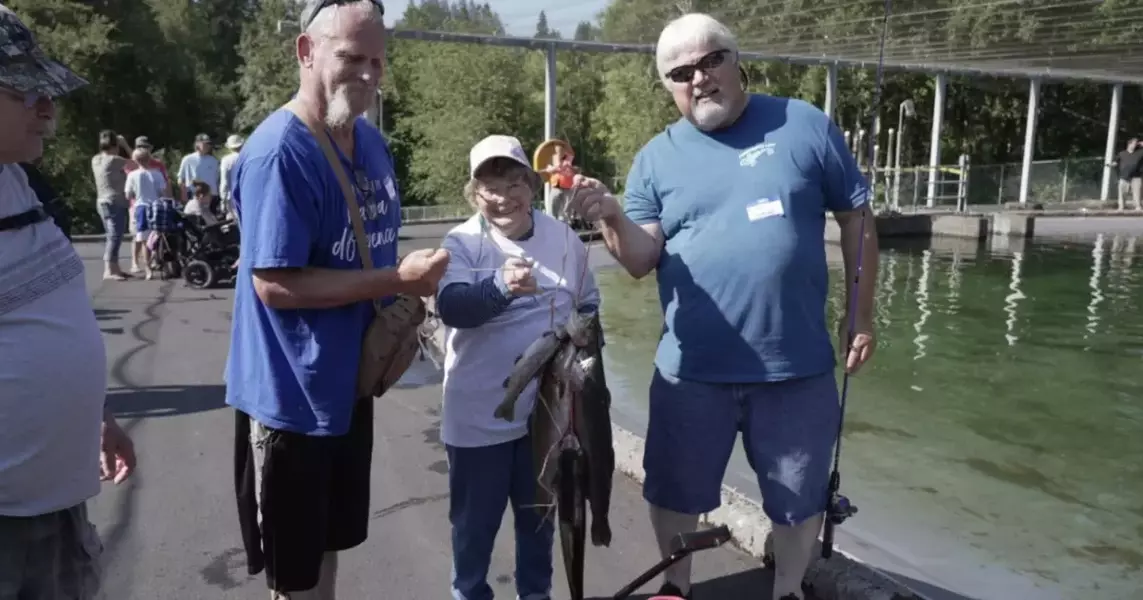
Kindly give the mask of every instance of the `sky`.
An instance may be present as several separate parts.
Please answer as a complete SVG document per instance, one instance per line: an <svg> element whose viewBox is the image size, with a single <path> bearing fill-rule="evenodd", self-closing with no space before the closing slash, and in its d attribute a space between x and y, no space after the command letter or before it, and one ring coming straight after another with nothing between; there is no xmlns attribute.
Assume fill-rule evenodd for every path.
<svg viewBox="0 0 1143 600"><path fill-rule="evenodd" d="M576 25L581 21L590 21L595 22L597 14L608 4L608 0L565 0L561 2L554 0L485 0L500 17L510 35L529 36L534 34L536 21L541 10L546 11L549 27L559 31L563 37L570 38L574 33ZM386 24L391 27L404 13L408 5L408 0L386 0Z"/></svg>

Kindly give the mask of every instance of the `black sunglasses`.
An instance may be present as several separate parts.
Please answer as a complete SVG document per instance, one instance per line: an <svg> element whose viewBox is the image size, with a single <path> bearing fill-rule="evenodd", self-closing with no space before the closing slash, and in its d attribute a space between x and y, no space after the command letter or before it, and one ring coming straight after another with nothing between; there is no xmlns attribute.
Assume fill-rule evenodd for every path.
<svg viewBox="0 0 1143 600"><path fill-rule="evenodd" d="M667 72L666 76L672 81L678 83L688 83L693 81L695 72L700 69L705 72L718 68L725 62L726 56L731 51L724 49L709 53L701 58L693 64L685 65L681 65Z"/></svg>
<svg viewBox="0 0 1143 600"><path fill-rule="evenodd" d="M384 5L382 0L323 0L307 15L303 15L303 19L300 23L300 29L304 32L322 10L330 6L353 4L363 1L368 1L372 4L377 7L383 16L385 12Z"/></svg>

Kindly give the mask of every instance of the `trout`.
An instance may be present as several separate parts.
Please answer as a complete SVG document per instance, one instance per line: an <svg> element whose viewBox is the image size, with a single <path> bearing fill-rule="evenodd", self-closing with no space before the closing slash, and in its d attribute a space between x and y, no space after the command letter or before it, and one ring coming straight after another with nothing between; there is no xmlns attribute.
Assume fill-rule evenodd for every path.
<svg viewBox="0 0 1143 600"><path fill-rule="evenodd" d="M590 536L593 546L609 546L612 536L609 520L610 499L615 462L610 415L611 396L606 384L602 356L603 339L597 311L574 314L566 326L552 336L559 345L542 367L537 400L529 421L537 483L535 505L545 518L550 517L553 504L556 508L562 554L572 600L583 600L585 542L587 535L587 503L591 512ZM522 365L520 371L531 365Z"/></svg>

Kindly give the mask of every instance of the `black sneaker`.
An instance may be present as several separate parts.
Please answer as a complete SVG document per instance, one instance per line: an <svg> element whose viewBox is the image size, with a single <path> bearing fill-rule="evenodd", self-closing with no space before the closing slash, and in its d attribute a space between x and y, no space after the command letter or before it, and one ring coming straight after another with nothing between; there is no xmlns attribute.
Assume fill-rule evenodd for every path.
<svg viewBox="0 0 1143 600"><path fill-rule="evenodd" d="M780 600L799 600L797 596L794 594L788 594L782 597L778 599Z"/></svg>
<svg viewBox="0 0 1143 600"><path fill-rule="evenodd" d="M689 594L684 595L680 588L669 582L667 582L662 585L657 594L660 596L673 596L681 598L685 600L693 600L692 595L688 593Z"/></svg>

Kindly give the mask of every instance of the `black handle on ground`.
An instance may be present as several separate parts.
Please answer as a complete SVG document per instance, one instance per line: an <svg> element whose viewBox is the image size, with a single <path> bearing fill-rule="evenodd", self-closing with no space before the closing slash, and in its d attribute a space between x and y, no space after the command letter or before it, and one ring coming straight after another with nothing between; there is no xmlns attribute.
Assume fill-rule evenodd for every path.
<svg viewBox="0 0 1143 600"><path fill-rule="evenodd" d="M650 569L638 577L613 596L611 600L624 600L649 581L674 564L695 552L714 548L720 546L731 539L731 533L726 524L715 528L688 533L680 533L672 542L673 551L671 555L663 559Z"/></svg>

